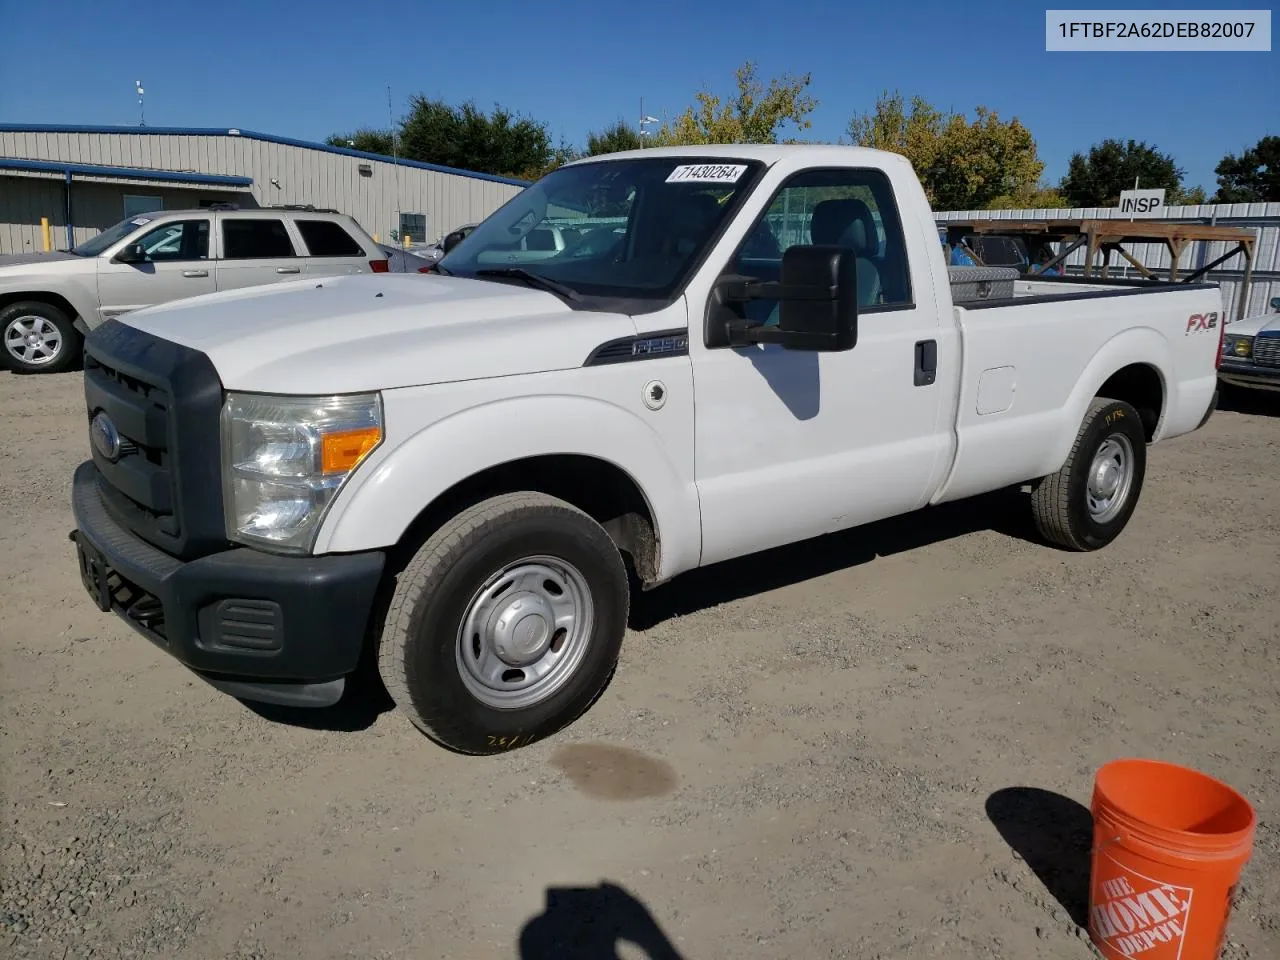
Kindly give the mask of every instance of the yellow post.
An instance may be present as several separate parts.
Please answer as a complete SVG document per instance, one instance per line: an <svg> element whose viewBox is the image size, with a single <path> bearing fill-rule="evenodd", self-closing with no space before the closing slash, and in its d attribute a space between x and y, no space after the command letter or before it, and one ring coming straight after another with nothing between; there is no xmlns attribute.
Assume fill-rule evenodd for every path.
<svg viewBox="0 0 1280 960"><path fill-rule="evenodd" d="M41 223L43 246L43 251L47 253L51 251L51 236L49 220L47 217L41 217Z"/></svg>
<svg viewBox="0 0 1280 960"><path fill-rule="evenodd" d="M380 239L379 234L375 233L373 236L375 243L379 243Z"/></svg>
<svg viewBox="0 0 1280 960"><path fill-rule="evenodd" d="M405 249L408 249L411 243L411 237L408 233L403 236L403 245Z"/></svg>

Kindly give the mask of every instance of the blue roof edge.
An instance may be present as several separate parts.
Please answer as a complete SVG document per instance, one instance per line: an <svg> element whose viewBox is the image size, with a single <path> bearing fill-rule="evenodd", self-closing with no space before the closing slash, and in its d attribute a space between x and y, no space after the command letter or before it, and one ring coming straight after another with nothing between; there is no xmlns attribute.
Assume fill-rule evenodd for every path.
<svg viewBox="0 0 1280 960"><path fill-rule="evenodd" d="M122 125L89 125L0 123L0 132L35 133L166 135L177 136L221 136L238 137L372 160L503 184L525 187L529 185L528 181L402 158L395 160L385 155L332 146L328 144L234 128L139 127Z"/></svg>
<svg viewBox="0 0 1280 960"><path fill-rule="evenodd" d="M0 157L0 169L34 172L75 173L85 176L115 177L121 179L140 179L201 185L236 186L251 187L254 181L251 177L197 173L69 162Z"/></svg>

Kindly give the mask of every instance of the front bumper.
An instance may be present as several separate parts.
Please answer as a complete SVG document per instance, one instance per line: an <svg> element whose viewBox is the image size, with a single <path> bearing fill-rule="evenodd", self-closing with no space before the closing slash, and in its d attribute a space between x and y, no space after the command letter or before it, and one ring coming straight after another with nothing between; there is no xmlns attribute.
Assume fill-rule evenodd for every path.
<svg viewBox="0 0 1280 960"><path fill-rule="evenodd" d="M117 523L102 504L97 467L89 460L75 470L72 499L76 528L70 535L76 545L83 584L100 609L120 615L128 624L219 689L243 699L297 706L323 707L337 703L360 658L385 561L383 552L307 557L282 557L239 546L185 563L161 551Z"/></svg>
<svg viewBox="0 0 1280 960"><path fill-rule="evenodd" d="M1266 367L1250 362L1233 362L1225 358L1220 363L1218 373L1220 380L1229 385L1254 389L1280 391L1280 367Z"/></svg>

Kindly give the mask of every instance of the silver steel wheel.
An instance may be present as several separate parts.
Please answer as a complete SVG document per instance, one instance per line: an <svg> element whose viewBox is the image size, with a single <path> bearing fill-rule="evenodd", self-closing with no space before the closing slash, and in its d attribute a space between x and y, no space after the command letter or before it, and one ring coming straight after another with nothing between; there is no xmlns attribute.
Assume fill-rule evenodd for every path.
<svg viewBox="0 0 1280 960"><path fill-rule="evenodd" d="M4 345L9 354L22 363L29 366L42 366L53 362L59 355L63 346L63 337L56 325L43 316L26 315L12 318L3 332Z"/></svg>
<svg viewBox="0 0 1280 960"><path fill-rule="evenodd" d="M553 695L574 675L586 651L594 620L594 606L586 579L576 568L562 560L544 555L518 560L488 579L467 604L457 638L456 653L460 676L468 691L482 704L495 709L513 710L530 707Z"/></svg>
<svg viewBox="0 0 1280 960"><path fill-rule="evenodd" d="M1099 447L1090 466L1086 490L1087 509L1092 519L1099 524L1109 522L1122 510L1129 496L1134 476L1134 453L1129 437L1117 433L1106 438Z"/></svg>

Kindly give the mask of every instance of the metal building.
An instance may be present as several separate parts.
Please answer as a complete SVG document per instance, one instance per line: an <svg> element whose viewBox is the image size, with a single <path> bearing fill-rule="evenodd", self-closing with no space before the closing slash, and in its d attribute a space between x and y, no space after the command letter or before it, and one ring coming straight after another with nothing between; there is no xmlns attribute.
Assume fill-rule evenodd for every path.
<svg viewBox="0 0 1280 960"><path fill-rule="evenodd" d="M373 154L238 129L0 124L0 253L42 252L46 247L68 249L128 216L148 210L196 208L223 201L244 207L305 203L349 214L382 242L432 242L455 227L483 219L526 186L523 181Z"/></svg>

